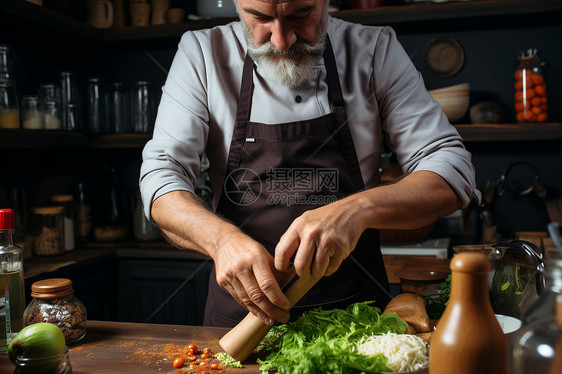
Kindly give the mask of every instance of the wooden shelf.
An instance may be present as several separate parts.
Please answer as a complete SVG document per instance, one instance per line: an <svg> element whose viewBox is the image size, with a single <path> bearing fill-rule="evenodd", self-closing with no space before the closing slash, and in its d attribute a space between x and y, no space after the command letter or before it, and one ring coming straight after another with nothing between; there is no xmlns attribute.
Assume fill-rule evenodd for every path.
<svg viewBox="0 0 562 374"><path fill-rule="evenodd" d="M474 0L472 1L456 1L440 3L425 2L394 6L389 6L366 10L346 10L334 13L333 16L347 21L371 25L382 25L443 20L465 19L499 16L513 16L557 12L562 9L562 2L557 0Z"/></svg>
<svg viewBox="0 0 562 374"><path fill-rule="evenodd" d="M562 139L562 123L522 123L510 124L506 123L504 124L465 124L455 125L460 134L465 142L494 142L517 141L534 141L557 140Z"/></svg>
<svg viewBox="0 0 562 374"><path fill-rule="evenodd" d="M509 16L518 16L534 14L556 14L562 10L562 0L473 0L471 1L456 1L440 3L426 2L392 6L378 7L374 9L362 10L345 10L332 13L332 16L348 21L370 25L395 25L425 22L456 20L474 20L486 17ZM185 31L208 28L233 21L237 18L225 18L203 19L182 24L155 25L144 27L128 27L109 29L97 29L85 23L62 14L54 10L36 5L26 1L18 0L1 0L0 5L0 20L4 18L12 22L22 21L35 24L48 30L72 35L99 42L115 43L124 42L170 39L177 40Z"/></svg>
<svg viewBox="0 0 562 374"><path fill-rule="evenodd" d="M107 149L112 148L116 149L131 148L142 148L151 137L151 134L145 133L134 133L102 134L88 135L81 133L47 130L22 130L0 129L0 149L53 149L57 148L62 149L97 148Z"/></svg>
<svg viewBox="0 0 562 374"><path fill-rule="evenodd" d="M0 129L0 149L18 149L43 148L47 149L60 148L89 148L104 149L143 148L147 141L151 139L151 134L143 133L97 134L90 135L62 131L40 130L22 130ZM465 142L495 142L518 141L545 141L562 139L562 123L552 123L498 124L463 124L455 125Z"/></svg>

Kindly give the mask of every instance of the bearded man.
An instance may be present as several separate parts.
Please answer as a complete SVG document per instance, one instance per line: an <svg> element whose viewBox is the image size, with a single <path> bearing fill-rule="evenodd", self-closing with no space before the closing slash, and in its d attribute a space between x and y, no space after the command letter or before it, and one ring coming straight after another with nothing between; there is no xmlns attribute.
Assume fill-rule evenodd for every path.
<svg viewBox="0 0 562 374"><path fill-rule="evenodd" d="M176 247L206 254L214 261L205 313L205 325L233 327L250 311L269 324L288 321L290 304L281 287L293 276L322 278L291 310L291 318L317 305L326 308L343 307L354 302L372 300L383 309L391 296L380 249L378 229L413 229L425 226L469 203L473 197L479 198L470 154L464 148L461 137L426 90L422 79L390 28L362 26L331 18L328 13L328 0L236 0L240 21L210 29L184 33L164 86L153 137L144 148L140 184L146 213ZM379 167L383 143L394 152L406 176L390 185L380 185ZM194 195L202 155L208 155L214 198L211 211Z"/></svg>

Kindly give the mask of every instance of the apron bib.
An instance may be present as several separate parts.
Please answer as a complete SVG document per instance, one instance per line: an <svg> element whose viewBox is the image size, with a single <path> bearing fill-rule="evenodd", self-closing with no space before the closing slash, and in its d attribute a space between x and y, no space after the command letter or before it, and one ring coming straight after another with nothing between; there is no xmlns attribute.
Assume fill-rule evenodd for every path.
<svg viewBox="0 0 562 374"><path fill-rule="evenodd" d="M317 208L365 189L348 123L335 60L329 39L327 39L324 59L326 67L330 100L335 112L314 119L272 125L249 121L251 108L254 62L246 55L234 133L231 142L223 190L216 211L235 224L273 254L276 244L295 218L308 210ZM375 300L378 307L384 308L390 298L388 281L380 249L378 230L368 229L362 235L355 249L333 275L322 279L291 309L291 318L295 319L305 311L320 306L326 309L341 308L358 301ZM233 327L249 312L234 300L229 293L217 284L215 270L211 272L204 324L212 326Z"/></svg>

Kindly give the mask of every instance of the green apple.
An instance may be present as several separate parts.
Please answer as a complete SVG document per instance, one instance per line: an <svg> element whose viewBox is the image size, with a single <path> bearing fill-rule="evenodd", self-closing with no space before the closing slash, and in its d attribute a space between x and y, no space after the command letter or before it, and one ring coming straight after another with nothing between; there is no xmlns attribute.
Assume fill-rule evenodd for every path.
<svg viewBox="0 0 562 374"><path fill-rule="evenodd" d="M8 347L8 354L11 361L15 363L17 355L28 358L42 358L59 355L65 351L65 337L59 327L53 324L41 322L30 325L22 329L10 343Z"/></svg>

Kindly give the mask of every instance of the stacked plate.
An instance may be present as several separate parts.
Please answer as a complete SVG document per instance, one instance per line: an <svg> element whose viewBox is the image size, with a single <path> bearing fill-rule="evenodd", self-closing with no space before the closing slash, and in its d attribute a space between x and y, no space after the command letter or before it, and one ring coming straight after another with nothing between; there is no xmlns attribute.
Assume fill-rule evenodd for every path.
<svg viewBox="0 0 562 374"><path fill-rule="evenodd" d="M470 99L470 83L462 83L456 85L430 90L429 91L434 100L440 104L445 114L451 123L458 121L465 115L469 107Z"/></svg>

